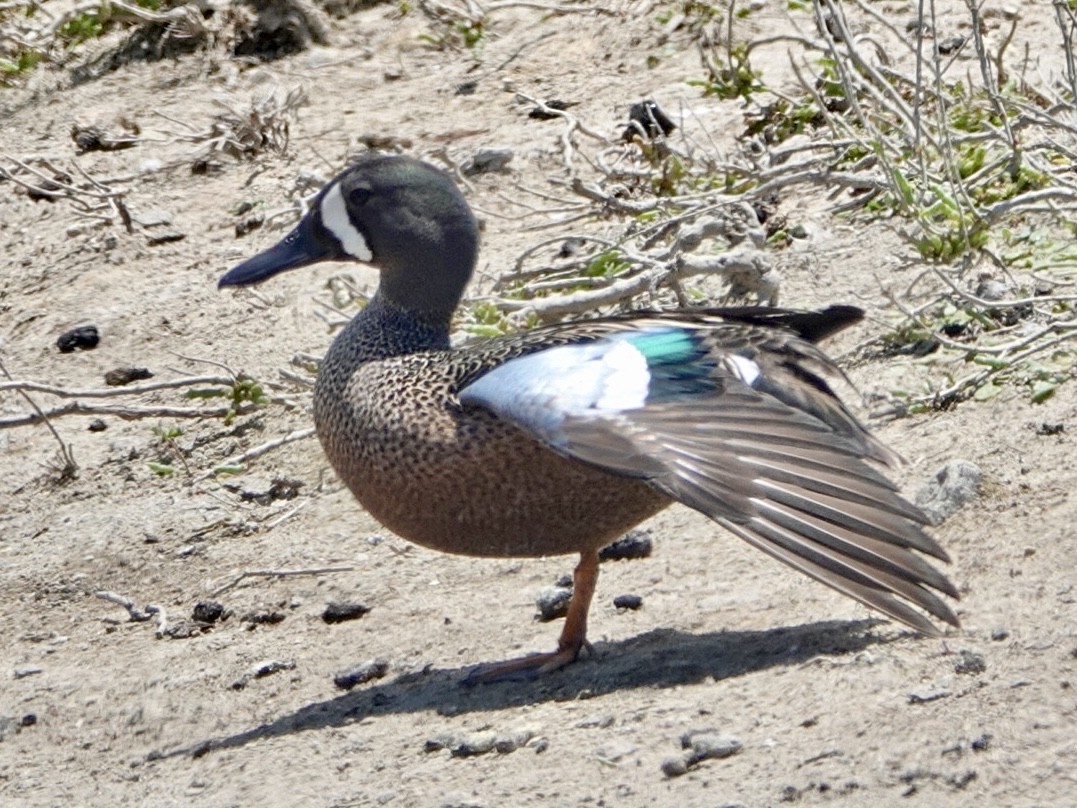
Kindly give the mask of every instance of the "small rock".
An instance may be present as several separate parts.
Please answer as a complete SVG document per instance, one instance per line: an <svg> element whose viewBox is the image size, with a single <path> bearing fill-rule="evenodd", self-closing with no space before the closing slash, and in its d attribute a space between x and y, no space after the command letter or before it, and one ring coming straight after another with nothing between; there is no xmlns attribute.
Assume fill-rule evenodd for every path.
<svg viewBox="0 0 1077 808"><path fill-rule="evenodd" d="M245 688L251 679L263 678L282 671L295 669L296 665L295 661L277 660L265 660L252 666L251 668L232 684L232 689L239 690Z"/></svg>
<svg viewBox="0 0 1077 808"><path fill-rule="evenodd" d="M329 624L334 624L351 620L359 619L371 610L367 605L356 602L331 602L326 607L322 615L322 620Z"/></svg>
<svg viewBox="0 0 1077 808"><path fill-rule="evenodd" d="M563 617L567 614L572 594L572 589L564 587L544 587L539 593L536 599L536 606L539 610L538 619L543 622Z"/></svg>
<svg viewBox="0 0 1077 808"><path fill-rule="evenodd" d="M985 659L983 655L979 653L967 650L963 650L959 652L959 657L954 665L955 672L959 674L966 674L973 675L985 672L987 667Z"/></svg>
<svg viewBox="0 0 1077 808"><path fill-rule="evenodd" d="M101 432L107 430L107 423L102 419L98 418L91 421L88 425L88 431L95 432Z"/></svg>
<svg viewBox="0 0 1077 808"><path fill-rule="evenodd" d="M144 211L132 211L131 216L134 221L143 227L150 228L170 224L174 218L171 213L162 209L153 209Z"/></svg>
<svg viewBox="0 0 1077 808"><path fill-rule="evenodd" d="M237 238L242 237L257 229L261 228L265 220L264 214L260 212L256 212L239 220L235 224L235 234Z"/></svg>
<svg viewBox="0 0 1077 808"><path fill-rule="evenodd" d="M967 41L967 37L958 35L948 37L937 43L937 49L940 55L950 55L959 51Z"/></svg>
<svg viewBox="0 0 1077 808"><path fill-rule="evenodd" d="M649 532L645 530L631 530L620 539L605 547L599 553L600 561L631 560L647 558L653 553L653 543Z"/></svg>
<svg viewBox="0 0 1077 808"><path fill-rule="evenodd" d="M614 607L618 609L629 610L637 610L641 608L643 604L643 600L641 596L634 594L622 594L614 598L613 603Z"/></svg>
<svg viewBox="0 0 1077 808"><path fill-rule="evenodd" d="M27 727L36 725L38 719L35 713L27 713L22 716L18 724L22 727Z"/></svg>
<svg viewBox="0 0 1077 808"><path fill-rule="evenodd" d="M43 669L39 666L31 664L19 666L14 669L13 674L15 680L42 673Z"/></svg>
<svg viewBox="0 0 1077 808"><path fill-rule="evenodd" d="M687 762L683 756L669 757L662 761L661 768L663 774L670 778L682 776L687 773L689 767Z"/></svg>
<svg viewBox="0 0 1077 808"><path fill-rule="evenodd" d="M550 99L542 103L545 108L537 107L532 108L528 114L528 118L536 120L554 120L562 117L547 110L560 111L564 111L575 106L580 102L570 102L554 99Z"/></svg>
<svg viewBox="0 0 1077 808"><path fill-rule="evenodd" d="M257 490L245 488L242 484L232 483L226 483L224 487L228 490L237 493L242 502L254 502L261 505L268 505L279 500L290 500L296 498L304 484L301 480L278 477L273 479L265 490Z"/></svg>
<svg viewBox="0 0 1077 808"><path fill-rule="evenodd" d="M199 636L210 631L212 627L210 623L194 620L180 620L170 624L162 630L159 636L166 637L170 639L188 639Z"/></svg>
<svg viewBox="0 0 1077 808"><path fill-rule="evenodd" d="M424 744L424 751L428 753L439 751L443 749L451 748L455 742L454 737L448 733L443 733L427 739Z"/></svg>
<svg viewBox="0 0 1077 808"><path fill-rule="evenodd" d="M1004 300L1012 296L1008 287L1003 283L992 278L982 278L978 283L974 292L976 296L984 300L995 302Z"/></svg>
<svg viewBox="0 0 1077 808"><path fill-rule="evenodd" d="M985 751L990 748L991 741L993 736L989 733L985 733L973 740L970 744L971 749L976 752Z"/></svg>
<svg viewBox="0 0 1077 808"><path fill-rule="evenodd" d="M909 704L923 704L949 697L951 695L950 691L941 689L926 691L916 691L909 693Z"/></svg>
<svg viewBox="0 0 1077 808"><path fill-rule="evenodd" d="M626 142L630 142L633 138L643 135L652 140L660 136L667 136L676 129L676 125L669 118L658 106L655 101L649 99L631 106L629 114L629 123L622 136Z"/></svg>
<svg viewBox="0 0 1077 808"><path fill-rule="evenodd" d="M483 731L470 734L457 740L451 749L451 756L456 757L470 757L488 753L494 749L497 741L496 733L492 731Z"/></svg>
<svg viewBox="0 0 1077 808"><path fill-rule="evenodd" d="M570 258L578 254L585 244L583 239L576 237L571 237L566 239L562 242L557 254L557 258L564 259Z"/></svg>
<svg viewBox="0 0 1077 808"><path fill-rule="evenodd" d="M192 611L192 620L203 623L212 624L226 617L226 612L225 607L220 603L212 600L199 602L195 605Z"/></svg>
<svg viewBox="0 0 1077 808"><path fill-rule="evenodd" d="M915 497L916 504L927 516L931 524L937 526L967 503L978 496L982 473L978 466L968 461L958 459L951 461L940 469L920 488Z"/></svg>
<svg viewBox="0 0 1077 808"><path fill-rule="evenodd" d="M101 338L97 326L87 325L74 328L61 335L57 340L57 346L61 353L70 353L77 349L90 350L97 347Z"/></svg>
<svg viewBox="0 0 1077 808"><path fill-rule="evenodd" d="M148 245L153 246L182 240L185 238L185 234L177 230L166 228L167 229L155 230L147 235L147 241Z"/></svg>
<svg viewBox="0 0 1077 808"><path fill-rule="evenodd" d="M274 625L282 622L285 618L284 614L275 610L255 610L244 615L240 618L240 622L249 624L247 628L252 629L259 625Z"/></svg>
<svg viewBox="0 0 1077 808"><path fill-rule="evenodd" d="M506 733L500 734L496 737L494 748L500 754L508 754L526 745L536 733L528 728L520 728Z"/></svg>
<svg viewBox="0 0 1077 808"><path fill-rule="evenodd" d="M480 174L503 171L514 156L514 152L507 148L482 148L477 150L471 158L465 162L462 168L463 175L474 176Z"/></svg>
<svg viewBox="0 0 1077 808"><path fill-rule="evenodd" d="M122 367L107 371L104 377L106 385L111 386L124 386L132 382L152 378L154 375L148 368Z"/></svg>
<svg viewBox="0 0 1077 808"><path fill-rule="evenodd" d="M388 660L377 659L365 662L335 676L333 680L337 687L344 690L349 690L356 686L385 676L389 668Z"/></svg>
<svg viewBox="0 0 1077 808"><path fill-rule="evenodd" d="M1010 632L1005 627L996 627L991 632L990 637L992 641L1003 641L1010 637Z"/></svg>
<svg viewBox="0 0 1077 808"><path fill-rule="evenodd" d="M545 752L549 749L549 740L545 738L538 738L532 745L533 750L534 749L536 754L541 754Z"/></svg>
<svg viewBox="0 0 1077 808"><path fill-rule="evenodd" d="M613 725L615 720L613 714L605 714L603 715L596 715L588 716L575 724L576 728L585 729L600 728L604 729Z"/></svg>
<svg viewBox="0 0 1077 808"><path fill-rule="evenodd" d="M718 759L731 756L741 751L743 744L739 739L729 736L705 732L692 735L690 745L691 751L688 761L690 765L706 759Z"/></svg>

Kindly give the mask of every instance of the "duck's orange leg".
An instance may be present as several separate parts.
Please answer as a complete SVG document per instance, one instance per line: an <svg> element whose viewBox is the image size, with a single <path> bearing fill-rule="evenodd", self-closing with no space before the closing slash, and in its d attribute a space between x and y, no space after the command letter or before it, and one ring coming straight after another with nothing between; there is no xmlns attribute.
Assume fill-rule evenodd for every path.
<svg viewBox="0 0 1077 808"><path fill-rule="evenodd" d="M465 680L465 684L475 684L522 677L529 678L557 670L575 661L584 647L591 648L586 639L588 611L595 591L599 570L599 559L597 551L584 551L573 575L573 591L564 625L556 651L531 655L508 661L483 665L471 672Z"/></svg>

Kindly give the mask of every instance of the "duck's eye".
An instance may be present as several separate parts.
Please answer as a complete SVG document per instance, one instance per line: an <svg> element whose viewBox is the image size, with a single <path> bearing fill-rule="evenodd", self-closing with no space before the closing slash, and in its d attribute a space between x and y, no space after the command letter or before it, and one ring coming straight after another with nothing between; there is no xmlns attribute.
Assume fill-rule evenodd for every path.
<svg viewBox="0 0 1077 808"><path fill-rule="evenodd" d="M370 189L361 187L352 189L349 193L349 202L354 206L362 206L370 199L371 195Z"/></svg>

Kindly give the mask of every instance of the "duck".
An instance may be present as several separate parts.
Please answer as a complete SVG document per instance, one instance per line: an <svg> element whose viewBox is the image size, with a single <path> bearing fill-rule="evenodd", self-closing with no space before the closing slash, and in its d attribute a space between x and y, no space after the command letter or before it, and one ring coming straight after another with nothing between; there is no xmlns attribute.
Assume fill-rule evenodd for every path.
<svg viewBox="0 0 1077 808"><path fill-rule="evenodd" d="M925 635L940 636L935 619L956 627L960 622L945 598L958 599L958 590L930 559L949 563L947 552L926 531L927 519L879 469L901 461L857 419L831 388L844 374L816 343L862 319L862 310L841 304L814 311L755 306L629 312L549 325L454 346L450 340L453 319L479 259L479 225L462 192L447 173L414 157L369 154L325 184L294 229L276 244L233 267L218 282L220 288L250 286L287 270L329 261L360 261L380 271L376 293L333 340L319 367L313 397L314 428L331 466L362 507L395 535L433 550L474 557L527 558L577 553L572 595L556 650L476 667L469 681L495 681L547 674L577 660L587 643L588 614L599 575L599 551L659 511L681 502L774 558Z"/></svg>

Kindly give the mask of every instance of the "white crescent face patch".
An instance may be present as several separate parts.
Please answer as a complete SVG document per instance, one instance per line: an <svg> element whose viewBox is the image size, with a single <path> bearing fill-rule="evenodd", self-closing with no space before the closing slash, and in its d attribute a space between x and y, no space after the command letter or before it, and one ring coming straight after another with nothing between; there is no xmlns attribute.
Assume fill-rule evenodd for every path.
<svg viewBox="0 0 1077 808"><path fill-rule="evenodd" d="M350 220L339 182L333 184L321 200L320 211L323 225L337 239L345 253L358 260L368 262L374 257L363 236L355 227Z"/></svg>

